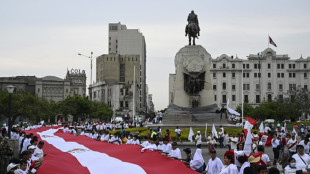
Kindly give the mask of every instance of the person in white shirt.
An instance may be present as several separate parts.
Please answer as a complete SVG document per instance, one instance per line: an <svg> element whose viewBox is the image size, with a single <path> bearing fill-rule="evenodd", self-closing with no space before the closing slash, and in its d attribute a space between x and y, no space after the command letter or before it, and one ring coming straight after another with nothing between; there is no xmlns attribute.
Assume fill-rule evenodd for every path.
<svg viewBox="0 0 310 174"><path fill-rule="evenodd" d="M144 150L149 149L147 150L153 151L157 150L157 145L153 142L156 141L156 138L152 138L154 139L150 139L150 142L146 147L142 148L141 152L144 152Z"/></svg>
<svg viewBox="0 0 310 174"><path fill-rule="evenodd" d="M180 130L178 126L177 125L175 130L176 136L176 141L178 141L178 139L181 143L181 128Z"/></svg>
<svg viewBox="0 0 310 174"><path fill-rule="evenodd" d="M126 143L127 144L132 144L133 143L133 139L132 139L131 135L128 135L128 139Z"/></svg>
<svg viewBox="0 0 310 174"><path fill-rule="evenodd" d="M271 131L271 128L267 125L266 124L264 132L268 134L269 131Z"/></svg>
<svg viewBox="0 0 310 174"><path fill-rule="evenodd" d="M120 144L121 140L118 136L117 132L116 134L115 132L114 136L113 136L109 139L109 143L116 144Z"/></svg>
<svg viewBox="0 0 310 174"><path fill-rule="evenodd" d="M299 170L303 170L301 171L305 172L307 171L307 167L310 163L310 157L307 153L306 155L304 151L304 146L302 145L297 145L297 153L292 156L296 161L296 168Z"/></svg>
<svg viewBox="0 0 310 174"><path fill-rule="evenodd" d="M304 140L300 141L299 144L304 146L304 150L306 154L309 154L310 143L308 138L306 137L305 136Z"/></svg>
<svg viewBox="0 0 310 174"><path fill-rule="evenodd" d="M224 144L224 129L222 125L220 127L219 136L220 148L223 148L224 146L223 142Z"/></svg>
<svg viewBox="0 0 310 174"><path fill-rule="evenodd" d="M288 133L289 139L287 143L287 147L290 153L290 156L293 156L296 152L296 147L298 143L296 139L295 140L295 136L290 136Z"/></svg>
<svg viewBox="0 0 310 174"><path fill-rule="evenodd" d="M167 155L168 154L169 154L172 148L171 144L170 144L168 139L166 138L164 138L163 141L162 153Z"/></svg>
<svg viewBox="0 0 310 174"><path fill-rule="evenodd" d="M289 160L289 164L285 167L283 173L288 174L295 174L297 169L296 166L296 160L294 158L290 158Z"/></svg>
<svg viewBox="0 0 310 174"><path fill-rule="evenodd" d="M221 160L216 156L216 152L215 150L211 150L210 152L210 156L211 158L209 160L206 168L205 171L201 172L204 174L219 174L219 173L224 166Z"/></svg>
<svg viewBox="0 0 310 174"><path fill-rule="evenodd" d="M38 158L43 158L46 154L43 153L43 149L44 143L43 141L40 141L38 144L37 148L35 150L33 155Z"/></svg>
<svg viewBox="0 0 310 174"><path fill-rule="evenodd" d="M197 148L193 158L194 159L190 161L190 168L200 173L203 172L204 162L204 160L202 154L202 150L199 148Z"/></svg>
<svg viewBox="0 0 310 174"><path fill-rule="evenodd" d="M274 156L274 160L273 165L275 165L279 157L279 153L278 146L280 142L277 136L278 135L274 135L272 141L271 140Z"/></svg>
<svg viewBox="0 0 310 174"><path fill-rule="evenodd" d="M236 165L234 164L234 160L232 156L228 154L229 155L224 156L224 161L225 165L221 170L220 174L239 174L239 172Z"/></svg>
<svg viewBox="0 0 310 174"><path fill-rule="evenodd" d="M145 148L146 147L149 145L149 141L147 137L144 137L144 139L142 143L141 142L141 146Z"/></svg>
<svg viewBox="0 0 310 174"><path fill-rule="evenodd" d="M168 157L170 157L176 159L182 159L181 152L179 148L177 147L177 143L175 142L172 143L172 148L169 154L168 153Z"/></svg>
<svg viewBox="0 0 310 174"><path fill-rule="evenodd" d="M196 147L198 145L201 145L202 141L201 140L201 136L200 131L197 131L197 134L195 138L196 143Z"/></svg>
<svg viewBox="0 0 310 174"><path fill-rule="evenodd" d="M254 134L253 138L254 136L254 140L252 144L252 151L253 153L257 153L258 152L257 147L259 144L259 136L256 134Z"/></svg>
<svg viewBox="0 0 310 174"><path fill-rule="evenodd" d="M234 136L236 135L234 134L231 135L233 136L229 138L229 142L231 143L231 150L233 150L237 149L238 138Z"/></svg>
<svg viewBox="0 0 310 174"><path fill-rule="evenodd" d="M238 159L237 159L241 167L240 170L240 174L243 174L245 168L250 166L250 163L248 162L246 157L244 156L239 156Z"/></svg>
<svg viewBox="0 0 310 174"><path fill-rule="evenodd" d="M136 135L133 137L132 144L140 145L140 142L138 138L137 140L137 135Z"/></svg>

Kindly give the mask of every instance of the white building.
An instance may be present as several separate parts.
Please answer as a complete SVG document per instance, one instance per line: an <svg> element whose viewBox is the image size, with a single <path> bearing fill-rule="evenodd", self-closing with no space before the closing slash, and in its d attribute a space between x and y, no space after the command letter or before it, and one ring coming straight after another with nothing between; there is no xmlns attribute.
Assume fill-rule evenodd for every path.
<svg viewBox="0 0 310 174"><path fill-rule="evenodd" d="M145 39L142 33L137 29L127 29L126 25L122 25L121 23L110 23L109 26L109 54L132 55L139 55L140 57L140 77L138 82L137 80L137 84L142 87L141 88L139 92L139 102L138 106L140 110L147 110L147 104L146 95L147 97L146 88L146 48Z"/></svg>
<svg viewBox="0 0 310 174"><path fill-rule="evenodd" d="M288 91L297 88L303 88L307 89L310 84L309 76L310 66L310 57L306 58L307 59L301 58L292 60L288 55L277 55L275 51L270 48L266 48L263 52L256 54L250 54L246 60L244 59L235 58L232 56L228 56L224 54L212 60L211 71L211 80L215 94L214 98L218 106L221 107L226 104L228 98L230 102L230 108L235 108L242 103L242 99L246 102L254 106L259 105L264 100L271 100L278 99L282 100ZM244 95L242 98L242 77L243 79L243 85Z"/></svg>

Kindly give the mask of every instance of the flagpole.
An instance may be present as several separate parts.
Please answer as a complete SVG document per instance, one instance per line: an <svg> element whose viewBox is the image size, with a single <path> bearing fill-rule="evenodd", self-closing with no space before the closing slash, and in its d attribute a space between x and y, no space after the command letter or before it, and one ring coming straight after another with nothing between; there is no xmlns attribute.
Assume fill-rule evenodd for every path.
<svg viewBox="0 0 310 174"><path fill-rule="evenodd" d="M269 44L270 42L269 37L270 37L268 33L268 47L269 49Z"/></svg>
<svg viewBox="0 0 310 174"><path fill-rule="evenodd" d="M133 79L134 77L133 82L133 106L132 104L133 108L132 107L133 110L133 119L135 119L135 93L136 89L134 88L136 88L135 75L135 66L134 64L134 68Z"/></svg>
<svg viewBox="0 0 310 174"><path fill-rule="evenodd" d="M242 127L243 129L243 124L244 110L244 101L243 86L243 67L244 63L242 66L242 72L241 77L242 77L241 81L242 85L241 83L242 97L241 96L242 103Z"/></svg>

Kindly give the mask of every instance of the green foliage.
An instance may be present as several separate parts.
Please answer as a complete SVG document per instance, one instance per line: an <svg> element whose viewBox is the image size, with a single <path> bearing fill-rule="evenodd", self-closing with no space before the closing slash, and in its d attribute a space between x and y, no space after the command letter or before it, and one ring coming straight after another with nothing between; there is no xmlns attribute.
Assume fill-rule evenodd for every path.
<svg viewBox="0 0 310 174"><path fill-rule="evenodd" d="M127 132L139 132L140 134L141 137L141 132L148 132L149 130L149 128L147 127L141 127L139 128L129 128L124 130ZM121 132L121 129L116 129L118 130L110 131L108 132L111 134L117 133Z"/></svg>
<svg viewBox="0 0 310 174"><path fill-rule="evenodd" d="M245 103L243 104L244 112L244 116L249 116L252 111L254 110L253 106L249 105L251 104ZM242 105L238 105L240 106L237 106L236 111L241 114L242 114Z"/></svg>

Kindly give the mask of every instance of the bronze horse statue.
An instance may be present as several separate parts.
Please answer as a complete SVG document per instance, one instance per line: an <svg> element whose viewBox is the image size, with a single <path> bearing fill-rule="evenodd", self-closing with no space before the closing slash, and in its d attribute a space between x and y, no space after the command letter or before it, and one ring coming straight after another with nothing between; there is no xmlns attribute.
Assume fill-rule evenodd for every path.
<svg viewBox="0 0 310 174"><path fill-rule="evenodd" d="M188 36L189 40L189 45L191 45L191 38L193 38L193 45L195 45L195 38L199 39L198 38L198 37L200 34L200 29L197 15L193 12L195 11L190 11L192 12L188 15L187 22L188 20L188 25L186 25L185 32L186 33L185 36L189 35Z"/></svg>

